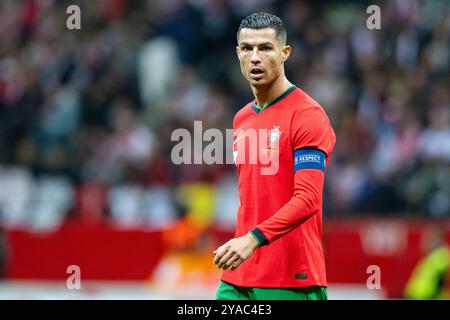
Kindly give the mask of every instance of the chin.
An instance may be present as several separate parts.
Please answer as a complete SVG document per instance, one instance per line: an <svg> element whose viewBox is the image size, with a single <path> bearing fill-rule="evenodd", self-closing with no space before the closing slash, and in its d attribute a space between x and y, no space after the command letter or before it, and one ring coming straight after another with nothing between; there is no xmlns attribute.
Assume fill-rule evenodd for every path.
<svg viewBox="0 0 450 320"><path fill-rule="evenodd" d="M267 81L264 79L256 80L250 79L249 83L253 86L255 87L259 87L263 86L267 84Z"/></svg>

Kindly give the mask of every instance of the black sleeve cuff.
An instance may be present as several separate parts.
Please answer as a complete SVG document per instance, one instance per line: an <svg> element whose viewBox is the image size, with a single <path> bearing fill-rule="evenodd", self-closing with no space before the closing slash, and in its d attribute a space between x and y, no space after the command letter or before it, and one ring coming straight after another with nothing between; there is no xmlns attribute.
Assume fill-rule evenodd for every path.
<svg viewBox="0 0 450 320"><path fill-rule="evenodd" d="M255 237L258 242L260 247L269 244L269 242L263 233L256 227L249 232Z"/></svg>

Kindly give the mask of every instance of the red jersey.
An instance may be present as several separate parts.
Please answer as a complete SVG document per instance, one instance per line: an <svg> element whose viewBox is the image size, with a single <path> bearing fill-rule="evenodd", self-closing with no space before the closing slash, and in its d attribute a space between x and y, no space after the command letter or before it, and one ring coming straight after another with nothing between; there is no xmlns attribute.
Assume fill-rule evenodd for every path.
<svg viewBox="0 0 450 320"><path fill-rule="evenodd" d="M248 104L236 114L233 122L234 138L233 152L238 171L238 178L240 202L235 238L251 232L260 244L251 257L234 270L227 269L223 271L221 280L238 286L276 288L319 286L327 286L325 264L322 246L322 199L325 169L334 146L336 138L328 118L321 106L304 92L295 86L291 87L261 110L257 107L255 101Z"/></svg>

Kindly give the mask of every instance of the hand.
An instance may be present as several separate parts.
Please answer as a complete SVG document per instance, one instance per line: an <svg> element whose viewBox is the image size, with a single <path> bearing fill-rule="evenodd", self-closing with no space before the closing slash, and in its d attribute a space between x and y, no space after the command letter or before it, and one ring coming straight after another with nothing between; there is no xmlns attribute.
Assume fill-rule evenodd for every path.
<svg viewBox="0 0 450 320"><path fill-rule="evenodd" d="M254 250L259 247L258 241L250 234L237 238L232 239L214 251L215 254L214 263L218 265L219 269L225 270L231 266L231 270L235 269L253 254Z"/></svg>

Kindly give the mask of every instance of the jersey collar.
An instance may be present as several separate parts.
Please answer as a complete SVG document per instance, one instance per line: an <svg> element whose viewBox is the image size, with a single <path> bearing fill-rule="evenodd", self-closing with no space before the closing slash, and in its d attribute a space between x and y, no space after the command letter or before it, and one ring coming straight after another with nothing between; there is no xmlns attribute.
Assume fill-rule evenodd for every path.
<svg viewBox="0 0 450 320"><path fill-rule="evenodd" d="M259 113L271 106L275 104L283 99L287 96L298 87L294 86L296 85L291 85L291 86L278 96L265 105L263 108L259 108L256 104L256 99L251 105L253 110L257 113Z"/></svg>

